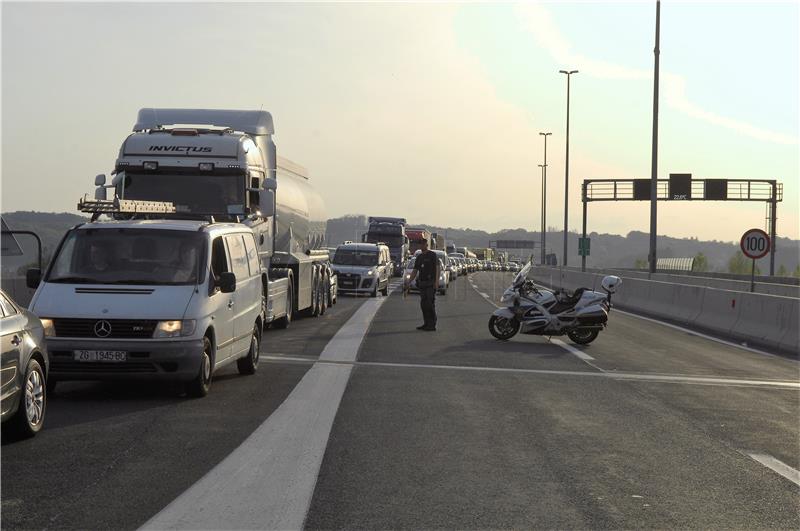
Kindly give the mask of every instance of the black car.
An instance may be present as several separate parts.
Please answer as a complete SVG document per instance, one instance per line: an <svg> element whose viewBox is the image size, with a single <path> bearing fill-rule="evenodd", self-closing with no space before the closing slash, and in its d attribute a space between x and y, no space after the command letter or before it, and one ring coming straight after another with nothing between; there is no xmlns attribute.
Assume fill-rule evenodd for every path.
<svg viewBox="0 0 800 531"><path fill-rule="evenodd" d="M3 427L22 437L34 436L42 428L45 416L47 393L46 377L49 367L49 361L45 343L45 335L42 323L36 316L16 305L4 292L0 291L0 331L2 342L2 384L0 388Z"/></svg>

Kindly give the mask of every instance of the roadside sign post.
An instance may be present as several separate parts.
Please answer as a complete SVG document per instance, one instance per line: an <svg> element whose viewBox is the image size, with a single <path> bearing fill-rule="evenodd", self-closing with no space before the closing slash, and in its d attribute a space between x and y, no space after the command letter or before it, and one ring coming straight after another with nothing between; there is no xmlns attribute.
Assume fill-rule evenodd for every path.
<svg viewBox="0 0 800 531"><path fill-rule="evenodd" d="M752 259L751 276L751 285L750 292L754 292L755 282L754 283L755 267L755 261L765 256L770 252L771 244L770 239L766 232L760 229L755 228L749 230L744 233L739 244L744 255Z"/></svg>

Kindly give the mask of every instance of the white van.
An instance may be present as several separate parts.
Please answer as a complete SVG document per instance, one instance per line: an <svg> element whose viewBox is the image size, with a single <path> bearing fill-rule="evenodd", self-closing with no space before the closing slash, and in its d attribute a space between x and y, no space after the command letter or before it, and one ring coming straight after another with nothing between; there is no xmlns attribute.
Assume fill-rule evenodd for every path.
<svg viewBox="0 0 800 531"><path fill-rule="evenodd" d="M187 382L187 390L191 396L206 396L215 370L235 361L241 374L252 374L257 370L261 334L265 316L264 291L267 279L259 258L253 232L242 224L199 221L135 220L84 223L70 230L65 236L44 275L29 271L28 285L38 285L29 309L40 317L44 326L51 362L48 383L51 388L57 381L110 379L175 380Z"/></svg>

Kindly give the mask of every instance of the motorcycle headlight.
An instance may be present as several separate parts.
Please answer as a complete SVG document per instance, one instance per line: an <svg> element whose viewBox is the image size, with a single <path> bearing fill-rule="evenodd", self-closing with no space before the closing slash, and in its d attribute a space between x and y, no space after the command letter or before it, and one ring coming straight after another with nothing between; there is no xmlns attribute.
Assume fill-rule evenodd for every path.
<svg viewBox="0 0 800 531"><path fill-rule="evenodd" d="M169 321L160 321L156 327L153 336L155 338L165 338L185 336L191 336L194 332L196 323L195 320L171 320Z"/></svg>

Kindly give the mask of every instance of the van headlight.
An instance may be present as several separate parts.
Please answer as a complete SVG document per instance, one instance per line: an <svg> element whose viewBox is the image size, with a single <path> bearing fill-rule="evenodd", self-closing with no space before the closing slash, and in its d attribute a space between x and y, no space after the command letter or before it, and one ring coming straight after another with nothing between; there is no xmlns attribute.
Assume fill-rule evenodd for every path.
<svg viewBox="0 0 800 531"><path fill-rule="evenodd" d="M41 321L45 337L53 337L56 335L53 320L45 318L41 318L40 321Z"/></svg>
<svg viewBox="0 0 800 531"><path fill-rule="evenodd" d="M375 270L373 269L371 269L366 272L366 274L369 276L371 276L375 274Z"/></svg>
<svg viewBox="0 0 800 531"><path fill-rule="evenodd" d="M155 329L153 336L155 338L165 338L185 336L190 336L195 332L196 320L171 320L169 321L159 321Z"/></svg>

